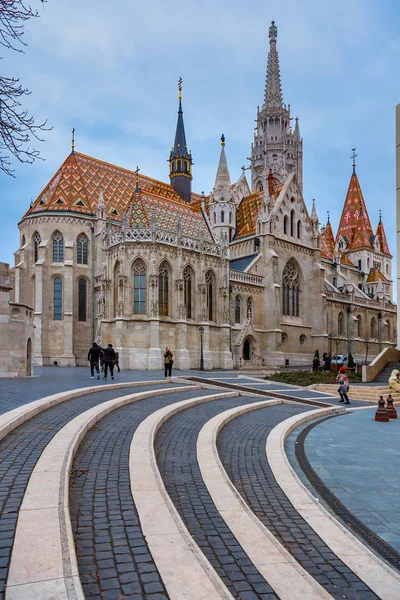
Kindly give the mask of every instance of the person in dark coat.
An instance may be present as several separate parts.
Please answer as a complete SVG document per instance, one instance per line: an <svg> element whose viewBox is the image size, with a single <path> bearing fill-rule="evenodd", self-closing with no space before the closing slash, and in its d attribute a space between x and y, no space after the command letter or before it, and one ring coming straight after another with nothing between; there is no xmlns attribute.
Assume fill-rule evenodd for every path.
<svg viewBox="0 0 400 600"><path fill-rule="evenodd" d="M107 376L108 369L110 370L111 378L114 379L114 367L116 356L115 350L113 349L112 344L108 344L107 348L103 349L104 357L104 379L108 377Z"/></svg>
<svg viewBox="0 0 400 600"><path fill-rule="evenodd" d="M165 376L166 378L169 374L169 377L171 377L173 362L173 354L168 346L164 354L164 360Z"/></svg>
<svg viewBox="0 0 400 600"><path fill-rule="evenodd" d="M102 354L102 349L98 346L96 342L94 342L88 353L88 360L90 363L91 374L91 378L94 378L94 371L96 368L97 375L97 379L101 378L100 377L99 372L99 360L101 359L103 352Z"/></svg>

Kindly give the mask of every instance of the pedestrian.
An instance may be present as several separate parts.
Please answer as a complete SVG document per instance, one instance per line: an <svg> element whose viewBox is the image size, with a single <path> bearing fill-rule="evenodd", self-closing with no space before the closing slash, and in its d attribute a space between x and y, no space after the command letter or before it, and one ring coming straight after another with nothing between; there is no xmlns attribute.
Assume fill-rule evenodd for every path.
<svg viewBox="0 0 400 600"><path fill-rule="evenodd" d="M330 372L331 358L331 354L327 354L325 360L325 368L326 372Z"/></svg>
<svg viewBox="0 0 400 600"><path fill-rule="evenodd" d="M341 403L350 404L348 397L349 386L349 382L345 367L343 366L339 369L339 373L336 378L336 382L339 383L339 387L338 391L341 399L338 401Z"/></svg>
<svg viewBox="0 0 400 600"><path fill-rule="evenodd" d="M107 348L103 349L104 357L104 379L106 379L107 377L108 368L110 370L111 378L114 379L114 367L116 356L115 350L113 348L112 343L108 344Z"/></svg>
<svg viewBox="0 0 400 600"><path fill-rule="evenodd" d="M171 377L173 362L173 354L168 346L164 354L164 359L165 377L167 377L167 374Z"/></svg>
<svg viewBox="0 0 400 600"><path fill-rule="evenodd" d="M99 360L101 359L102 355L102 349L98 346L96 342L94 342L88 353L88 360L90 363L91 374L91 378L94 378L94 371L96 368L97 375L97 379L101 378L100 377L99 372Z"/></svg>
<svg viewBox="0 0 400 600"><path fill-rule="evenodd" d="M320 361L317 353L316 355L315 353L313 361L312 369L314 372L318 371L320 365Z"/></svg>
<svg viewBox="0 0 400 600"><path fill-rule="evenodd" d="M326 360L327 354L328 353L324 352L322 358L322 362L323 370L325 373L326 369Z"/></svg>
<svg viewBox="0 0 400 600"><path fill-rule="evenodd" d="M118 370L118 372L120 372L119 359L119 353L117 352L115 352L116 356L115 363L114 361L114 366L116 366Z"/></svg>

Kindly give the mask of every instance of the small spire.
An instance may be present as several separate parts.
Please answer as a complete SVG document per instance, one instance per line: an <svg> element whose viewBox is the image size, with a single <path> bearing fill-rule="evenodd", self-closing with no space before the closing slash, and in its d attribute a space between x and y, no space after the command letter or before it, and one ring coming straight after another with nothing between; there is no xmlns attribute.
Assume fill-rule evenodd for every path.
<svg viewBox="0 0 400 600"><path fill-rule="evenodd" d="M71 154L74 154L75 144L75 128L72 129L72 133L71 150Z"/></svg>
<svg viewBox="0 0 400 600"><path fill-rule="evenodd" d="M295 138L300 139L300 132L299 123L299 119L297 116L295 120L295 125L294 134Z"/></svg>
<svg viewBox="0 0 400 600"><path fill-rule="evenodd" d="M264 108L272 108L276 109L283 108L283 103L279 63L279 59L276 47L277 35L277 28L274 21L272 21L269 31L269 38L270 48L267 63L267 69L264 98Z"/></svg>
<svg viewBox="0 0 400 600"><path fill-rule="evenodd" d="M277 40L277 28L275 24L275 21L272 21L269 30L269 39L270 43L278 41Z"/></svg>
<svg viewBox="0 0 400 600"><path fill-rule="evenodd" d="M137 167L135 171L136 178L135 179L136 185L135 189L135 193L140 193L139 182L139 173L140 169L137 165Z"/></svg>
<svg viewBox="0 0 400 600"><path fill-rule="evenodd" d="M317 215L315 203L315 199L312 200L312 205L311 220L315 222L318 221L318 217Z"/></svg>
<svg viewBox="0 0 400 600"><path fill-rule="evenodd" d="M272 169L270 168L267 178L268 186L268 192L270 196L272 195L274 186L274 179Z"/></svg>
<svg viewBox="0 0 400 600"><path fill-rule="evenodd" d="M225 137L223 133L221 136L221 146L225 146Z"/></svg>
<svg viewBox="0 0 400 600"><path fill-rule="evenodd" d="M355 152L356 148L352 148L352 153L351 157L353 161L352 165L353 167L353 174L355 174L356 161L355 160L358 155Z"/></svg>

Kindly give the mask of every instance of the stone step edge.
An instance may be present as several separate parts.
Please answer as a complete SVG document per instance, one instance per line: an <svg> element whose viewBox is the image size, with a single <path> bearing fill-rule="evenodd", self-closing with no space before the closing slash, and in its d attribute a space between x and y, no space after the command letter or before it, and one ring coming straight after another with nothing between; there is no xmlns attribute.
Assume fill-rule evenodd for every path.
<svg viewBox="0 0 400 600"><path fill-rule="evenodd" d="M165 383L165 379L136 382L128 382L111 384L107 384L103 386L92 386L70 390L53 394L25 404L0 415L0 440L7 436L9 433L33 417L47 409L69 400L94 393L117 389L123 389L129 387L139 387L145 385L157 385ZM187 384L192 383L188 381Z"/></svg>
<svg viewBox="0 0 400 600"><path fill-rule="evenodd" d="M160 409L144 419L135 432L130 446L129 466L131 482L131 491L139 517L142 529L150 550L171 600L215 600L219 599L228 600L234 598L198 546L194 541L171 499L166 489L158 467L155 452L155 441L157 433L161 426L179 412L205 402L221 398L237 397L243 395L236 391L220 392L195 399L181 401Z"/></svg>
<svg viewBox="0 0 400 600"><path fill-rule="evenodd" d="M250 559L281 600L332 600L332 596L303 568L256 516L243 499L227 475L219 456L217 446L217 438L222 428L232 420L251 411L287 402L278 399L264 401L230 409L217 415L205 424L199 434L197 444L197 458L204 482L221 516Z"/></svg>
<svg viewBox="0 0 400 600"><path fill-rule="evenodd" d="M289 434L300 426L318 417L334 414L339 412L337 408L314 410L302 415L296 415L287 419L275 427L270 433L267 439L266 446L267 459L277 482L297 511L340 559L367 585L374 591L381 600L398 600L400 596L400 575L379 558L336 519L332 514L328 512L303 484L291 466L285 452L285 442Z"/></svg>
<svg viewBox="0 0 400 600"><path fill-rule="evenodd" d="M42 453L31 475L23 500L19 514L6 586L6 600L63 600L85 600L80 580L69 509L69 482L74 457L85 434L100 420L114 410L140 400L158 395L188 391L194 389L201 389L201 386L190 387L186 385L134 393L109 400L82 413L65 425L52 439Z"/></svg>

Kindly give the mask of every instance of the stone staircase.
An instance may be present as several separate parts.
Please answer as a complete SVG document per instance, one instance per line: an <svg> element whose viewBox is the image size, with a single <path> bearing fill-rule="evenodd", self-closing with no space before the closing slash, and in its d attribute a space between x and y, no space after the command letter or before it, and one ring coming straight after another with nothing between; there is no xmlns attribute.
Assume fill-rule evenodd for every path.
<svg viewBox="0 0 400 600"><path fill-rule="evenodd" d="M390 392L395 402L400 402L400 393L395 393L391 391L388 385L377 386L359 385L350 385L349 399L360 400L373 403L377 403L381 394L386 399ZM307 389L314 389L314 390L338 396L338 384L315 384Z"/></svg>
<svg viewBox="0 0 400 600"><path fill-rule="evenodd" d="M400 370L400 363L388 363L377 376L374 381L377 383L387 384L393 369L397 369Z"/></svg>

